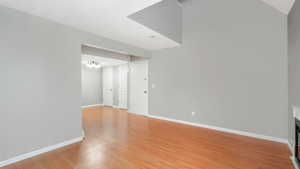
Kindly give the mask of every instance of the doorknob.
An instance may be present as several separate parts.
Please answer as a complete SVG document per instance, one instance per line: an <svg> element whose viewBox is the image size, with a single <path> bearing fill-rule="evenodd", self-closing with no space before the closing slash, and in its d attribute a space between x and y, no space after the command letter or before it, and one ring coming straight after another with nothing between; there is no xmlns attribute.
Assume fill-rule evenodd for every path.
<svg viewBox="0 0 300 169"><path fill-rule="evenodd" d="M144 90L144 94L147 94L147 92L148 91Z"/></svg>

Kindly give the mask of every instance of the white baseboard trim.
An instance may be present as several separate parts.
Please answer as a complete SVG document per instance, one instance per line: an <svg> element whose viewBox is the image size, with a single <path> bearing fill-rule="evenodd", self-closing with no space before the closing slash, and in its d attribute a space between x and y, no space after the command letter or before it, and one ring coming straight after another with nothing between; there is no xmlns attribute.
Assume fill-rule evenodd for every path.
<svg viewBox="0 0 300 169"><path fill-rule="evenodd" d="M287 143L290 150L293 155L294 152L294 146L292 145L293 144L288 141L288 143Z"/></svg>
<svg viewBox="0 0 300 169"><path fill-rule="evenodd" d="M244 136L252 137L266 140L278 142L288 144L288 143L287 139L277 138L278 137L267 136L259 134L248 132L236 130L224 128L214 126L203 124L196 123L179 120L167 118L166 117L162 117L153 115L148 115L148 117L157 119L169 121L173 122L180 123L193 126L205 128L216 130L224 132L236 134Z"/></svg>
<svg viewBox="0 0 300 169"><path fill-rule="evenodd" d="M290 158L295 169L300 169L298 166L296 161L294 157L292 155Z"/></svg>
<svg viewBox="0 0 300 169"><path fill-rule="evenodd" d="M17 156L4 161L1 161L0 163L0 167L1 167L21 161L47 152L63 147L74 143L79 142L83 140L83 136L81 136L67 141L50 146L42 148L38 150L31 152L20 155Z"/></svg>
<svg viewBox="0 0 300 169"><path fill-rule="evenodd" d="M86 130L82 129L82 141L85 137L85 131Z"/></svg>
<svg viewBox="0 0 300 169"><path fill-rule="evenodd" d="M125 107L118 106L119 109L124 109L129 110L127 109L129 108Z"/></svg>
<svg viewBox="0 0 300 169"><path fill-rule="evenodd" d="M103 104L92 104L94 105L89 105L81 106L81 108L86 108L98 106L103 106Z"/></svg>
<svg viewBox="0 0 300 169"><path fill-rule="evenodd" d="M293 145L289 140L288 145L288 146L291 152L292 156L290 158L295 169L300 169L298 166L296 161L294 157L294 146Z"/></svg>
<svg viewBox="0 0 300 169"><path fill-rule="evenodd" d="M127 107L123 107L118 105L114 105L111 107L119 109L129 109Z"/></svg>
<svg viewBox="0 0 300 169"><path fill-rule="evenodd" d="M134 115L144 116L152 118L149 116L151 115L145 114L143 114L137 113L128 109L127 108L127 112ZM151 117L154 118L156 117Z"/></svg>

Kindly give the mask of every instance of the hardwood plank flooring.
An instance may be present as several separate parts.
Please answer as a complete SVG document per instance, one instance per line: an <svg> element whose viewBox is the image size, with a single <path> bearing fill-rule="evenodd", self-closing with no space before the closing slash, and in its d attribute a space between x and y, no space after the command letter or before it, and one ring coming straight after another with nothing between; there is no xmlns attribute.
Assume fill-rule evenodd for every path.
<svg viewBox="0 0 300 169"><path fill-rule="evenodd" d="M279 143L231 134L217 131L154 119L127 113L125 110L120 110L107 107L92 107L83 110L83 124L86 136L84 141L53 151L1 168L2 169L294 169L290 160L290 153L287 145Z"/></svg>

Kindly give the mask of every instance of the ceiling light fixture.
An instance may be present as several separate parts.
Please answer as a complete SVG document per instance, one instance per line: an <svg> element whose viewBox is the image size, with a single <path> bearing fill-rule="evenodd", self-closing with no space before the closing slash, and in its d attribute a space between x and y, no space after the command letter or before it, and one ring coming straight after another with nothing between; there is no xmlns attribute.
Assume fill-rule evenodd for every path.
<svg viewBox="0 0 300 169"><path fill-rule="evenodd" d="M94 61L84 61L83 64L87 66L89 68L96 68L97 69L101 67L101 66L98 62Z"/></svg>

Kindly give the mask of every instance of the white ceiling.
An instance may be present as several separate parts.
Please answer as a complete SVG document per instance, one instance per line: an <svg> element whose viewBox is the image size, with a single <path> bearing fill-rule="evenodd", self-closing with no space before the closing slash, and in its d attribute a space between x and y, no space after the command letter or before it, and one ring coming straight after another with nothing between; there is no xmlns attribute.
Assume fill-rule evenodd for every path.
<svg viewBox="0 0 300 169"><path fill-rule="evenodd" d="M16 9L30 14L38 16L60 23L75 27L79 29L122 42L147 49L158 49L178 46L179 44L140 24L126 17L127 16L156 3L162 0L0 0L1 5ZM151 36L155 36L155 38L148 38Z"/></svg>
<svg viewBox="0 0 300 169"><path fill-rule="evenodd" d="M2 5L22 11L30 14L38 16L77 28L89 32L115 40L120 41L135 46L151 50L174 47L179 45L178 43L128 18L128 16L136 12L161 1L162 0L0 0L0 5ZM261 0L264 2L277 9L286 15L289 12L295 0Z"/></svg>
<svg viewBox="0 0 300 169"><path fill-rule="evenodd" d="M96 56L90 55L85 55L87 54L83 55L82 56L82 62L89 61L94 61L98 62L101 66L102 67L108 66L112 66L124 64L128 63L128 62L121 60L111 58L103 57Z"/></svg>
<svg viewBox="0 0 300 169"><path fill-rule="evenodd" d="M264 2L273 7L281 12L285 14L288 14L292 7L295 1L296 0L261 0Z"/></svg>

